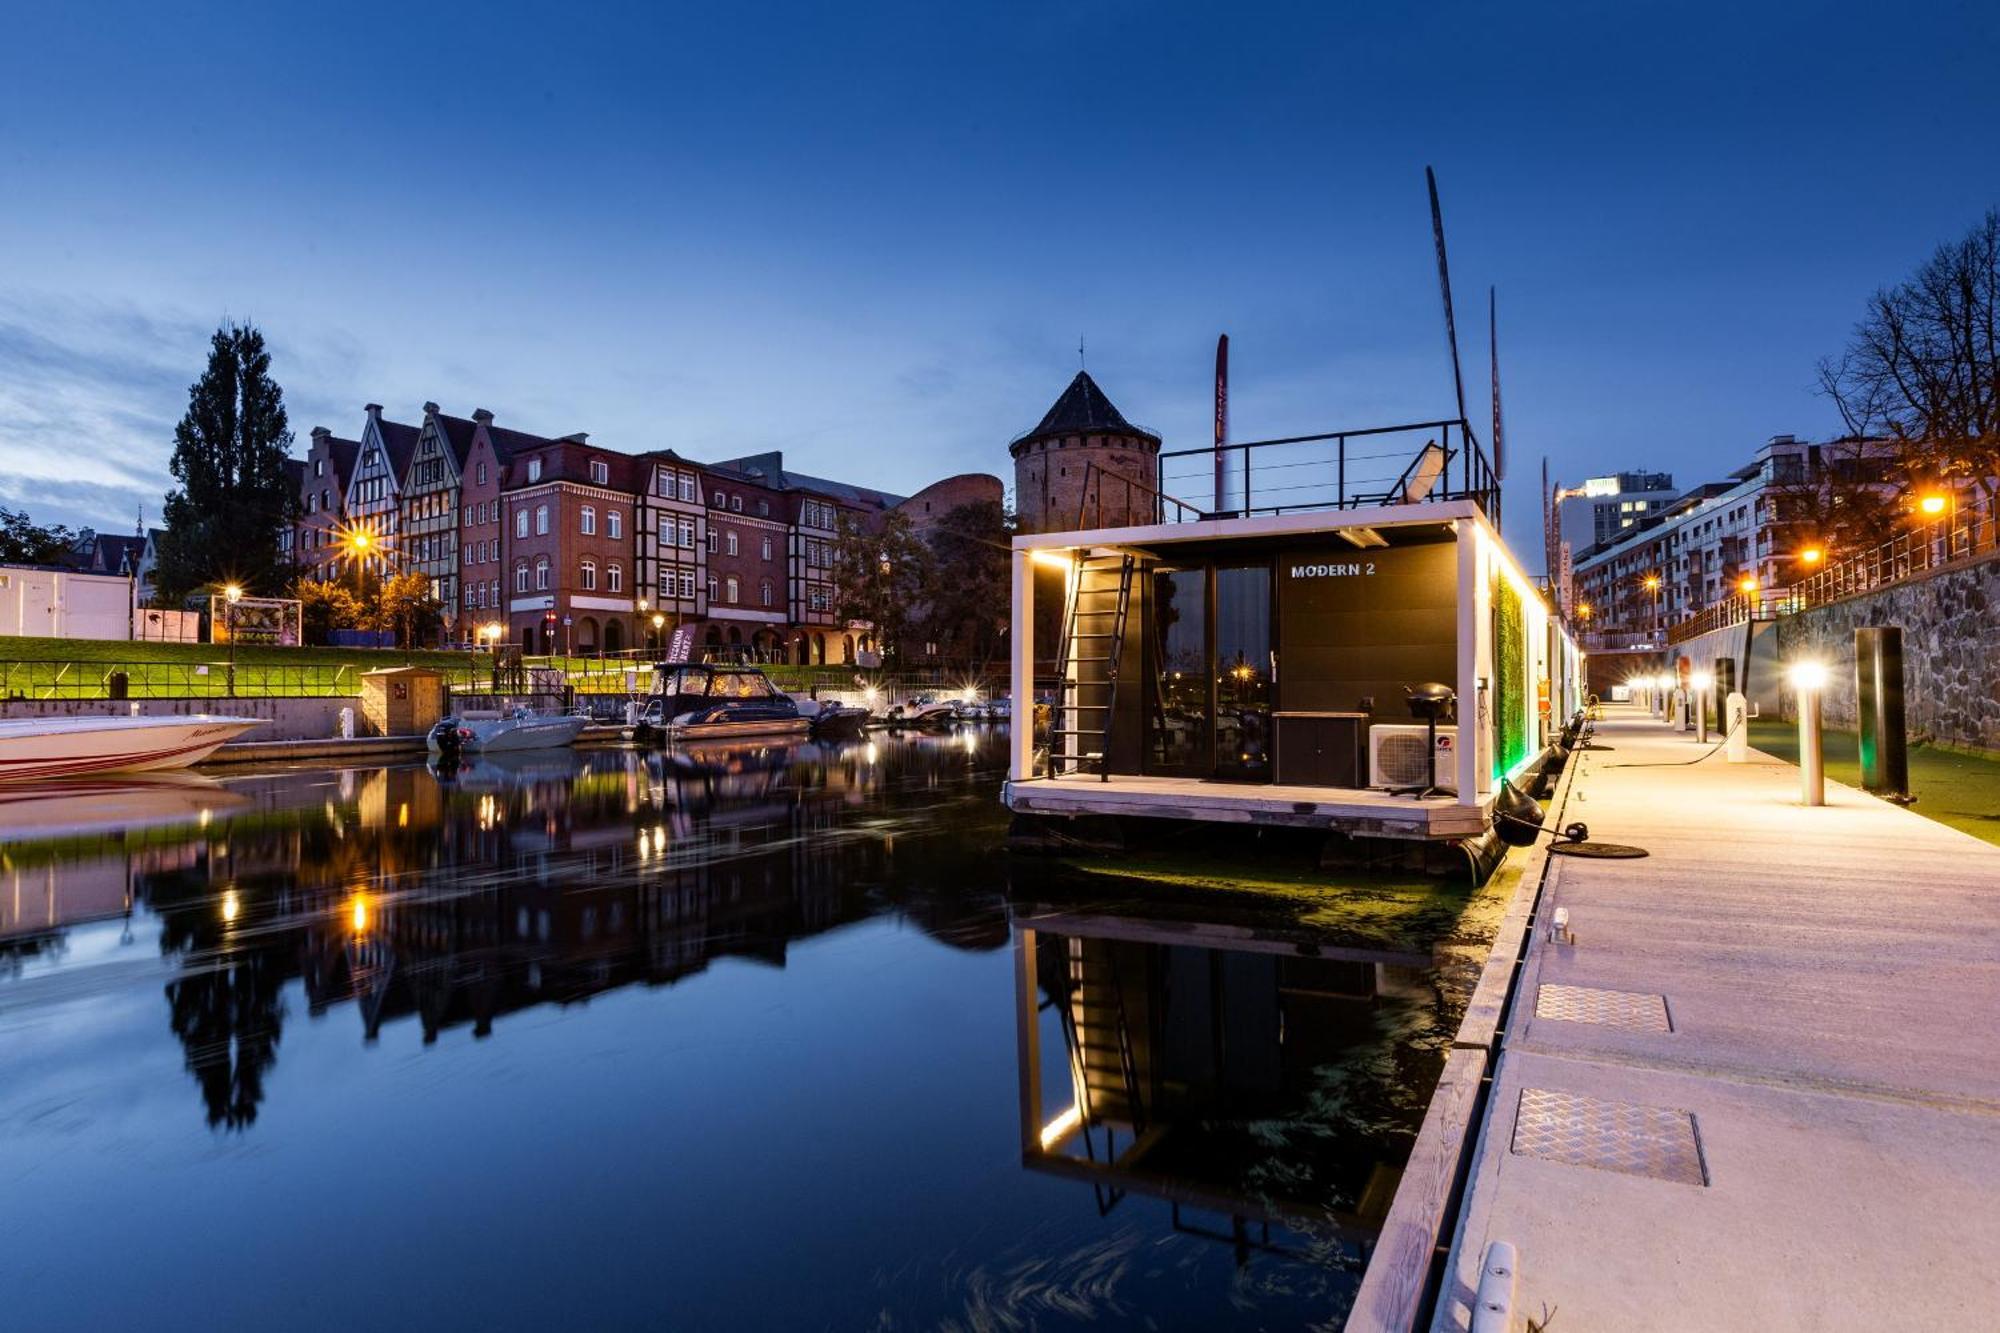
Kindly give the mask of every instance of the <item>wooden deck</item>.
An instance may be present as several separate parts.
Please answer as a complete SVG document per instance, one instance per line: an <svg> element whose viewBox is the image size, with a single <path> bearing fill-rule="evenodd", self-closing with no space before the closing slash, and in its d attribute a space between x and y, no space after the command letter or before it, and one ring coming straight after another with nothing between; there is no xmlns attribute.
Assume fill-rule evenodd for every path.
<svg viewBox="0 0 2000 1333"><path fill-rule="evenodd" d="M1420 801L1378 790L1226 782L1153 776L1114 775L1107 781L1095 775L1067 774L1060 777L1008 782L1004 802L1017 813L1060 815L1119 815L1208 822L1228 822L1330 829L1361 836L1452 839L1478 835L1485 829L1494 801L1489 794L1478 806L1464 805L1449 797Z"/></svg>
<svg viewBox="0 0 2000 1333"><path fill-rule="evenodd" d="M1647 847L1650 859L1612 862L1547 856L1529 942L1498 1037L1490 1092L1475 1112L1467 1182L1432 1329L1468 1330L1486 1246L1504 1240L1518 1251L1512 1328L1553 1309L1556 1329L1844 1329L1984 1327L2000 1304L2000 1204L2000 1039L1989 1017L2000 1010L2000 849L1852 789L1829 783L1825 808L1801 805L1798 770L1755 753L1746 765L1706 759L1691 738L1620 706L1597 736L1610 750L1579 752L1551 820L1587 819L1595 839ZM1409 1330L1426 1264L1372 1264L1349 1330ZM1432 1119L1453 1121L1440 1144L1464 1138L1465 1089L1448 1077L1432 1107ZM1409 1189L1411 1215L1431 1218L1450 1164L1444 1154ZM1555 909L1567 909L1570 939L1550 937ZM1421 1228L1407 1251L1421 1258L1430 1248ZM1386 1233L1378 1259L1400 1252Z"/></svg>

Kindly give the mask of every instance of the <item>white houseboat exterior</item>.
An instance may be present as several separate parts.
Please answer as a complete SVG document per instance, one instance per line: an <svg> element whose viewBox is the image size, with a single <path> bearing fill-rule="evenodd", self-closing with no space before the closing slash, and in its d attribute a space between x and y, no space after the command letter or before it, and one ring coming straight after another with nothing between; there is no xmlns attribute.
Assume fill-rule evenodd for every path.
<svg viewBox="0 0 2000 1333"><path fill-rule="evenodd" d="M1040 700L1048 725L1036 726L1018 709L1003 800L1020 817L1110 816L1299 826L1369 838L1470 839L1488 832L1501 783L1536 765L1582 700L1582 657L1544 597L1509 552L1492 520L1499 489L1464 421L1218 448L1216 493L1231 511L1207 513L1134 479L1104 473L1089 479L1077 528L1017 536L1012 543L1012 698ZM1352 485L1349 444L1387 442L1402 475L1368 489ZM1118 517L1156 521L1086 527L1110 487ZM1046 632L1049 600L1062 605L1056 645L1036 644L1038 609Z"/></svg>

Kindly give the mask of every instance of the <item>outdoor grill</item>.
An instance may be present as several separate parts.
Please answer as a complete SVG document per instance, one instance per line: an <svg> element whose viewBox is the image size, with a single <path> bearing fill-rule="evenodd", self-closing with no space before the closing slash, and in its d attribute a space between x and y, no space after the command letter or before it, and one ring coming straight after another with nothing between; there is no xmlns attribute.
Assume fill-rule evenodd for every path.
<svg viewBox="0 0 2000 1333"><path fill-rule="evenodd" d="M1448 720L1454 715L1456 695L1450 687L1441 683L1431 682L1404 687L1411 716L1427 725L1426 741L1429 780L1425 785L1393 789L1392 794L1411 795L1420 800L1435 796L1456 796L1456 789L1438 787L1436 769L1437 727L1440 720Z"/></svg>

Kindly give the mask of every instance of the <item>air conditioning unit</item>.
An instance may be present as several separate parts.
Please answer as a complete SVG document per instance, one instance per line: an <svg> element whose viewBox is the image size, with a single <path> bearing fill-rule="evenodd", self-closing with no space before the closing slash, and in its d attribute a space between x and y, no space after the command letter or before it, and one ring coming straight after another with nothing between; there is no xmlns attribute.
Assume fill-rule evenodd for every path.
<svg viewBox="0 0 2000 1333"><path fill-rule="evenodd" d="M1432 772L1426 750L1428 727L1423 724L1377 724L1369 727L1369 774L1372 787L1387 788L1427 785L1432 781ZM1457 725L1439 725L1436 729L1436 772L1439 785L1449 785L1456 781Z"/></svg>

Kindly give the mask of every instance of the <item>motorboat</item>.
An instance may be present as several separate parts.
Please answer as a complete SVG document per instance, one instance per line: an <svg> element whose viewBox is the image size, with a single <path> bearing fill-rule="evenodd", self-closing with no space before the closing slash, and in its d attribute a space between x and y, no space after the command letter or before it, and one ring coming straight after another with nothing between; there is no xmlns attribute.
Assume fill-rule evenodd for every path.
<svg viewBox="0 0 2000 1333"><path fill-rule="evenodd" d="M808 718L812 737L833 739L858 737L864 735L871 721L871 715L866 708L832 701L818 705ZM800 711L807 712L803 704Z"/></svg>
<svg viewBox="0 0 2000 1333"><path fill-rule="evenodd" d="M572 745L591 719L584 715L541 714L524 707L511 710L466 710L437 722L426 739L430 753L448 758L463 753L487 753L547 749Z"/></svg>
<svg viewBox="0 0 2000 1333"><path fill-rule="evenodd" d="M0 781L8 782L103 773L151 771L188 767L206 758L218 748L253 727L262 725L262 720L203 714L180 716L71 716L0 720Z"/></svg>
<svg viewBox="0 0 2000 1333"><path fill-rule="evenodd" d="M630 732L639 743L668 743L691 740L804 735L812 725L793 698L775 686L758 667L739 664L661 664L656 667L655 687Z"/></svg>
<svg viewBox="0 0 2000 1333"><path fill-rule="evenodd" d="M927 728L947 727L959 719L958 703L951 699L938 699L929 694L918 694L901 704L893 705L888 711L888 719L891 726L915 726Z"/></svg>

